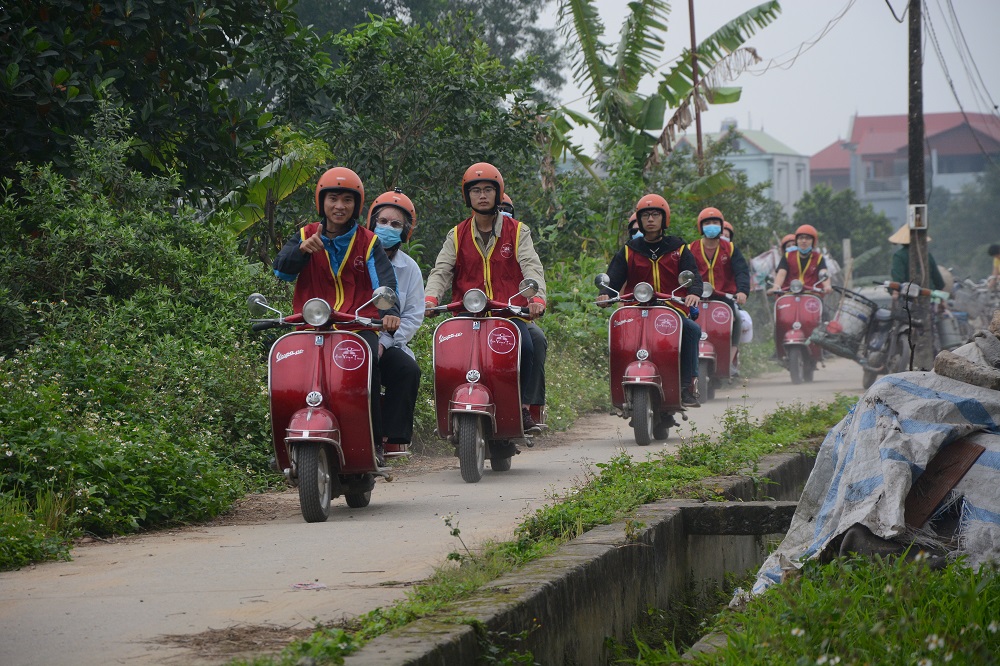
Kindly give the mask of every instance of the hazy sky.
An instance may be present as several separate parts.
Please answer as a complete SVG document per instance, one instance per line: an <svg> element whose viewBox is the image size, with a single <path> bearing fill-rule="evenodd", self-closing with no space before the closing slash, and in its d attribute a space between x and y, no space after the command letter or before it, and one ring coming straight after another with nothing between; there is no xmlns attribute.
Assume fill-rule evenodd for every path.
<svg viewBox="0 0 1000 666"><path fill-rule="evenodd" d="M743 87L742 100L735 104L714 106L702 115L703 132L718 132L723 118L734 117L741 128L762 129L801 154L812 155L846 134L851 116L906 114L908 109L908 16L899 24L893 17L889 4L900 17L909 0L783 0L779 18L748 41L765 61L729 84ZM966 110L971 112L1000 114L992 105L1000 102L1000 0L924 0L924 113ZM699 41L736 16L759 4L759 0L695 0L696 35ZM663 59L665 73L690 41L688 0L672 1ZM596 0L605 26L605 42L616 44L628 6L624 0ZM925 23L929 16L958 98L953 96ZM578 87L571 82L562 89L561 100L573 107L586 112ZM588 148L596 141L596 133L577 129L574 139ZM963 62L955 45L963 36L971 57ZM642 92L654 91L660 76L647 76ZM557 24L554 7L546 17L546 25ZM952 7L962 34L958 35L952 16Z"/></svg>

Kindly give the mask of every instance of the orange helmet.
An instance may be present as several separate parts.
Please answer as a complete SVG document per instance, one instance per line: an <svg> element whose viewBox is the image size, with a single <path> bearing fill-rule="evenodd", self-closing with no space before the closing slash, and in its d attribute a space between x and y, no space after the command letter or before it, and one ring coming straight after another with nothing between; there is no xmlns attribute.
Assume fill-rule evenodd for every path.
<svg viewBox="0 0 1000 666"><path fill-rule="evenodd" d="M698 228L701 229L705 221L714 219L719 221L721 227L724 219L721 211L713 207L707 207L700 212L698 218Z"/></svg>
<svg viewBox="0 0 1000 666"><path fill-rule="evenodd" d="M784 251L789 243L794 244L796 239L795 234L786 234L781 240L781 249Z"/></svg>
<svg viewBox="0 0 1000 666"><path fill-rule="evenodd" d="M799 235L807 235L812 237L814 246L818 245L818 234L815 228L811 225L807 224L803 224L796 229L795 234L796 241Z"/></svg>
<svg viewBox="0 0 1000 666"><path fill-rule="evenodd" d="M384 206L393 206L403 211L406 218L402 235L402 242L407 242L415 229L417 224L417 217L413 203L398 187L393 190L380 194L372 203L367 214L367 227L374 231L376 225L377 211Z"/></svg>
<svg viewBox="0 0 1000 666"><path fill-rule="evenodd" d="M730 240L734 240L735 232L734 226L730 222L723 220L723 230L730 230Z"/></svg>
<svg viewBox="0 0 1000 666"><path fill-rule="evenodd" d="M476 183L481 182L489 182L495 185L499 194L496 200L498 203L502 200L504 193L504 183L502 175L497 168L488 163L477 163L468 168L463 177L462 182L463 195L467 206L471 208L471 201L469 193L469 189Z"/></svg>
<svg viewBox="0 0 1000 666"><path fill-rule="evenodd" d="M669 227L670 221L670 207L666 200L661 195L651 193L643 196L637 203L635 207L635 211L638 219L639 214L645 210L650 209L657 209L661 211L663 215L662 229Z"/></svg>
<svg viewBox="0 0 1000 666"><path fill-rule="evenodd" d="M327 192L346 191L354 194L355 204L351 219L357 220L364 205L364 188L360 177L351 169L344 167L335 167L328 170L319 178L316 189L315 198L317 211L320 216L325 217L323 209L323 200Z"/></svg>
<svg viewBox="0 0 1000 666"><path fill-rule="evenodd" d="M512 215L514 214L514 205L512 199L505 193L503 193L501 199L500 207L503 211L508 213Z"/></svg>

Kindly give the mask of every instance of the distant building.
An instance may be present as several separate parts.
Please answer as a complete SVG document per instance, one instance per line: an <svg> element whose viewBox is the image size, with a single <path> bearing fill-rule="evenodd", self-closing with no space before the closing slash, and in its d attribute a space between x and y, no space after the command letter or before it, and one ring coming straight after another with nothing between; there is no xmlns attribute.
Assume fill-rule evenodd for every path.
<svg viewBox="0 0 1000 666"><path fill-rule="evenodd" d="M908 117L904 115L880 116L855 116L851 120L847 140L839 140L812 156L810 163L812 186L825 182L835 191L852 189L863 204L871 203L876 211L884 213L896 228L904 223L909 196L908 165ZM942 187L954 193L971 183L993 162L1000 160L1000 119L990 115L970 113L929 113L924 115L925 133L925 170L929 193L931 187Z"/></svg>
<svg viewBox="0 0 1000 666"><path fill-rule="evenodd" d="M810 187L810 158L795 151L780 141L761 130L743 130L738 128L736 120L729 118L723 121L721 132L703 134L703 140L706 144L719 141L732 129L740 135L736 140L737 151L726 156L725 160L737 170L745 173L751 186L769 182L771 186L764 191L765 196L779 203L790 217L793 213L795 205ZM679 150L683 145L693 151L696 139L689 135L679 139L676 146Z"/></svg>

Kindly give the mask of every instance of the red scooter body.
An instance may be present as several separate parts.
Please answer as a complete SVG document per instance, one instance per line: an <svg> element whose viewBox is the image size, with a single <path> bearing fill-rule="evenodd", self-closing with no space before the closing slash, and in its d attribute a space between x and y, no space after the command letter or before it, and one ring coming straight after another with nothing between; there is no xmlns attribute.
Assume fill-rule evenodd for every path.
<svg viewBox="0 0 1000 666"><path fill-rule="evenodd" d="M609 319L609 372L612 403L630 423L639 446L649 445L653 439L666 439L669 435L669 428L678 422L672 417L679 412L687 419L682 401L680 352L683 332L683 314L668 305L672 303L683 304L683 299L675 295L678 290L687 286L695 276L691 271L683 271L678 275L679 287L669 294L656 293L650 284L643 282L635 285L632 293L621 294L612 288L608 274L597 275L594 283L614 296L596 302L603 307L620 302L624 306L615 311Z"/></svg>
<svg viewBox="0 0 1000 666"><path fill-rule="evenodd" d="M284 335L274 342L269 353L269 401L275 469L283 472L287 480L298 488L302 515L307 522L322 522L328 518L332 499L343 494L349 507L362 508L368 505L376 476L392 479L385 468L381 468L376 453L370 409L372 352L363 338L350 330L332 330L333 326L353 329L381 327L379 320L332 311L328 303L321 299L312 299L303 306L313 326L301 312L285 317L269 306L261 294L252 294L247 301L252 311L269 310L279 315L276 319L256 319L253 328L258 331L278 327L298 327L296 331ZM370 302L384 310L396 302L395 292L386 286L375 290Z"/></svg>
<svg viewBox="0 0 1000 666"><path fill-rule="evenodd" d="M682 316L674 309L664 306L643 307L639 306L628 306L617 309L612 315L609 324L610 382L612 404L619 409L627 409L632 401L629 396L631 386L653 386L660 409L679 411L681 386L679 356L682 331Z"/></svg>
<svg viewBox="0 0 1000 666"><path fill-rule="evenodd" d="M809 342L809 337L822 321L823 301L816 293L799 292L795 293L783 293L777 297L774 308L776 353L778 358L789 370L792 382L796 384L806 381L812 381L816 364L822 360L822 349L816 344Z"/></svg>
<svg viewBox="0 0 1000 666"><path fill-rule="evenodd" d="M449 438L455 445L463 480L472 484L481 480L487 456L494 471L509 471L513 455L520 453L515 442L522 439L532 446L523 428L520 382L521 339L519 330L510 319L488 315L493 312L526 317L528 308L487 299L483 290L473 289L464 294L462 301L432 308L436 311L465 312L469 316L457 316L440 323L434 332L433 351L435 404L439 436ZM532 280L523 280L519 294L533 295L538 285ZM540 425L544 416L540 405L532 412Z"/></svg>
<svg viewBox="0 0 1000 666"><path fill-rule="evenodd" d="M435 330L433 350L434 386L438 431L441 436L450 438L454 435L455 415L473 413L487 417L492 427L492 439L523 438L519 379L520 357L520 334L516 326L507 319L495 317L453 317L442 322Z"/></svg>
<svg viewBox="0 0 1000 666"><path fill-rule="evenodd" d="M733 336L733 310L727 303L717 300L704 300L699 304L700 314L697 322L702 329L702 336L699 342L699 391L702 401L713 398L715 390L723 380L729 380L732 375L732 369L738 366L738 347Z"/></svg>
<svg viewBox="0 0 1000 666"><path fill-rule="evenodd" d="M335 467L340 474L360 474L377 470L370 414L370 351L366 342L357 334L346 331L324 331L310 330L293 332L279 338L272 347L269 358L269 389L273 446L280 470L291 469L290 447L302 442L321 442L327 445L336 456ZM305 396L315 391L323 395L323 401L314 408L307 405Z"/></svg>

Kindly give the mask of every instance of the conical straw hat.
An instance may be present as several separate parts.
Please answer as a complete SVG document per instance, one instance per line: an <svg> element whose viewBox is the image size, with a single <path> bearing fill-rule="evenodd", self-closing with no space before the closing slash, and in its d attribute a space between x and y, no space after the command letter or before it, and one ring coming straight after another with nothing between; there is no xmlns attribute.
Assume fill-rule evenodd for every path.
<svg viewBox="0 0 1000 666"><path fill-rule="evenodd" d="M910 230L907 224L903 224L900 228L893 233L888 239L890 243L902 245L908 245L910 242ZM928 236L927 241L931 240L930 236Z"/></svg>

